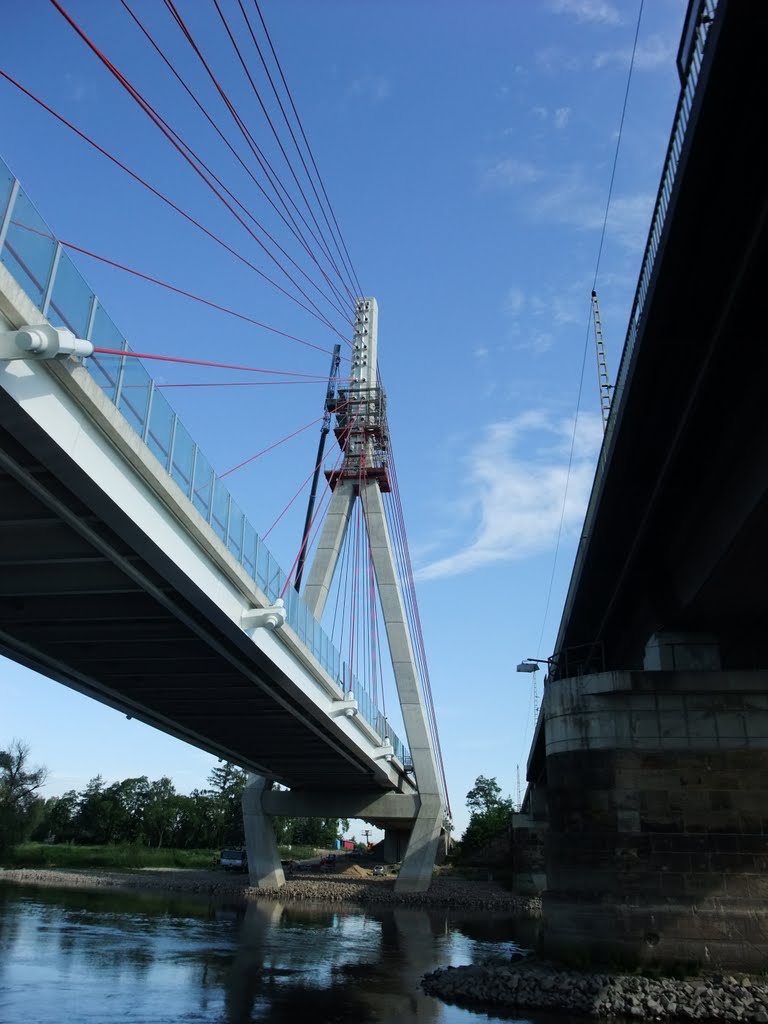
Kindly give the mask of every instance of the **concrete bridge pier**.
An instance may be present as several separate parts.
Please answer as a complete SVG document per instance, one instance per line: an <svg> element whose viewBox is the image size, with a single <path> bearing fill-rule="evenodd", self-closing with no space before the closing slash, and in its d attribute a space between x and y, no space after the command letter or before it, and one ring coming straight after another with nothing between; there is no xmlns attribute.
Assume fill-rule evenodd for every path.
<svg viewBox="0 0 768 1024"><path fill-rule="evenodd" d="M272 790L272 781L259 775L250 774L248 782L243 793L242 803L245 837L248 860L250 885L257 888L270 889L281 887L286 882L282 866L271 816L264 812L262 805L263 794Z"/></svg>
<svg viewBox="0 0 768 1024"><path fill-rule="evenodd" d="M546 783L549 825L545 841L546 888L543 899L542 945L548 953L585 955L596 960L657 963L694 962L711 967L764 967L768 954L768 671L731 671L711 667L717 650L710 640L689 644L677 638L655 638L647 648L646 662L653 670L608 672L550 681L545 697Z"/></svg>

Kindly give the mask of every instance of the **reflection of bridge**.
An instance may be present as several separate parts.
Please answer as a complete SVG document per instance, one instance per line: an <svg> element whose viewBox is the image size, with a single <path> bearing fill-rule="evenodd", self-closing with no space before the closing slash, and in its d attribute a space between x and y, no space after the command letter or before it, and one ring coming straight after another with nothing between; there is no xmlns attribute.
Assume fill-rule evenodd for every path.
<svg viewBox="0 0 768 1024"><path fill-rule="evenodd" d="M768 423L763 392L768 359L765 341L765 269L768 264L768 151L762 119L763 65L768 13L764 5L691 1L680 56L681 96L610 418L529 763L529 810L549 825L545 930L550 945L590 942L599 952L622 946L632 957L763 962L768 951L764 911L768 792L768 475Z"/></svg>
<svg viewBox="0 0 768 1024"><path fill-rule="evenodd" d="M443 815L443 802L398 580L393 571L378 481L367 482L365 436L347 449L347 459L355 459L356 488L343 480L335 489L349 507L359 493L365 501L373 559L411 753L393 733L365 686L356 679L153 383L10 174L0 169L0 296L0 517L4 539L0 583L0 650L8 656L143 721L245 767L256 775L244 802L253 882L280 885L282 877L268 814L360 816L409 835L400 888L423 888L429 881ZM81 352L107 347L118 353L79 360L28 350L29 336L14 332L40 324L49 344L82 337ZM312 594L313 578L333 576L334 561L323 556L309 575L311 610L321 606ZM349 389L371 387L364 374L376 370L375 335L367 340L374 354ZM290 787L291 793L266 792L266 778Z"/></svg>

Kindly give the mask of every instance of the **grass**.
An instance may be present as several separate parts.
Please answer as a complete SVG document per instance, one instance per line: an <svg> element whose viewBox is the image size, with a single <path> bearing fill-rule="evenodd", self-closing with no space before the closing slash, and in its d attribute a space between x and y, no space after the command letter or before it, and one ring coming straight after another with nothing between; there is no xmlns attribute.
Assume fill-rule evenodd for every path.
<svg viewBox="0 0 768 1024"><path fill-rule="evenodd" d="M0 863L7 868L75 869L99 868L131 871L146 868L210 869L218 860L221 850L192 849L152 848L138 844L84 845L64 844L52 844L27 842L8 852ZM286 860L290 859L299 860L316 856L315 848L294 846L290 849L280 847L280 856Z"/></svg>
<svg viewBox="0 0 768 1024"><path fill-rule="evenodd" d="M23 843L5 855L3 867L12 868L99 868L125 870L162 867L204 869L210 868L221 851L160 849L137 845L125 844L90 846L36 843Z"/></svg>

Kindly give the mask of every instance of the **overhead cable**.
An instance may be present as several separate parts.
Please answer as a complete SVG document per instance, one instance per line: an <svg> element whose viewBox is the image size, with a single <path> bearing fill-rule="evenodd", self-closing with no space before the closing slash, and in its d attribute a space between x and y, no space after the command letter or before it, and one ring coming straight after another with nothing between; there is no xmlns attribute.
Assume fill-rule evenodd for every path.
<svg viewBox="0 0 768 1024"><path fill-rule="evenodd" d="M232 117L259 163L276 195L291 219L293 218L285 202L287 199L315 241L324 251L322 243L314 233L267 158L256 142L208 64L172 0L164 0L166 7L171 13L187 41L202 64Z"/></svg>
<svg viewBox="0 0 768 1024"><path fill-rule="evenodd" d="M68 128L176 212L223 248L239 261L261 276L265 276L261 270L239 252L210 230L112 154L34 94L6 72L0 69L0 76L11 84ZM293 297L290 298L314 317L328 326L326 321ZM336 328L330 328L337 334ZM342 339L349 344L349 339Z"/></svg>
<svg viewBox="0 0 768 1024"><path fill-rule="evenodd" d="M316 217L303 189L263 100L239 48L238 44L222 11L218 0L213 0L214 5L244 73L259 104L292 177L307 208L309 214L324 244L324 249L327 256L341 276L323 234L323 231ZM348 296L353 301L353 295Z"/></svg>
<svg viewBox="0 0 768 1024"><path fill-rule="evenodd" d="M259 268L253 267L258 274L280 292L326 324L329 328L342 337L330 321L259 237L253 231L206 175L210 175L246 214L264 232L262 227L213 173L208 166L128 80L95 44L76 21L71 17L58 0L49 0L85 43L171 143L189 165L268 257L287 278L313 309L308 307Z"/></svg>
<svg viewBox="0 0 768 1024"><path fill-rule="evenodd" d="M345 301L334 282L330 278L294 221L290 221L261 183L184 79L138 16L131 8L126 0L119 0L127 12L210 125L275 212L309 257L315 264L329 287L340 302Z"/></svg>
<svg viewBox="0 0 768 1024"><path fill-rule="evenodd" d="M252 0L256 9L287 95L308 153L332 217L337 229L339 239L346 255L353 278L357 287L358 295L364 294L353 266L329 198L301 120L288 85L259 5L258 0Z"/></svg>

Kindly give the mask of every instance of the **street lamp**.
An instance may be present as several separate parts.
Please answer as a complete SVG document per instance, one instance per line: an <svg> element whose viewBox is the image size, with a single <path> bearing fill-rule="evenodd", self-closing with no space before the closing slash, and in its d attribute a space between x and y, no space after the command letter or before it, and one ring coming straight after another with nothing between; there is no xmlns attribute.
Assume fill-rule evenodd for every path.
<svg viewBox="0 0 768 1024"><path fill-rule="evenodd" d="M548 665L549 661L545 659L528 658L517 665L516 671L520 673L534 673L533 684L534 710L534 723L538 718L539 709L538 702L537 682L535 673L538 672L540 664Z"/></svg>

